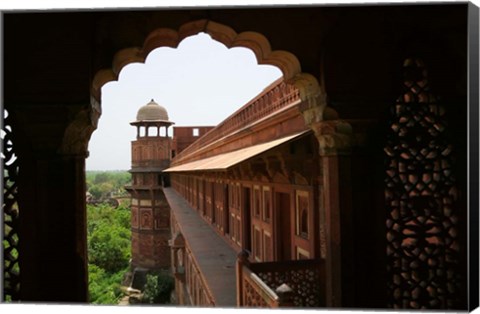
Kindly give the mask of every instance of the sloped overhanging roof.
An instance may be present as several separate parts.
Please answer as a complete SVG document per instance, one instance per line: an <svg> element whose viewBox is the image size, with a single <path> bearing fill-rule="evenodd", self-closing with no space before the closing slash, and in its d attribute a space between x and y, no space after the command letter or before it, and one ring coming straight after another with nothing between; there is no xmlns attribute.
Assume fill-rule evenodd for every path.
<svg viewBox="0 0 480 314"><path fill-rule="evenodd" d="M162 171L167 172L179 172L202 171L225 171L229 168L255 156L259 154L267 151L275 147L306 134L309 130L301 132L265 143L259 144L238 150L218 155L172 167L171 167Z"/></svg>

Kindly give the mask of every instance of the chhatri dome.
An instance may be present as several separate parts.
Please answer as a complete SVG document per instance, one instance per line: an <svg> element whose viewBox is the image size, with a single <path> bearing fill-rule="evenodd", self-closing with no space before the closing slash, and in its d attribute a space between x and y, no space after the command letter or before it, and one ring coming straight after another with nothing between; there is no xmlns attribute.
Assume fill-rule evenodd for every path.
<svg viewBox="0 0 480 314"><path fill-rule="evenodd" d="M170 122L169 119L168 114L165 108L161 106L152 99L149 103L143 106L138 110L136 118L136 122Z"/></svg>

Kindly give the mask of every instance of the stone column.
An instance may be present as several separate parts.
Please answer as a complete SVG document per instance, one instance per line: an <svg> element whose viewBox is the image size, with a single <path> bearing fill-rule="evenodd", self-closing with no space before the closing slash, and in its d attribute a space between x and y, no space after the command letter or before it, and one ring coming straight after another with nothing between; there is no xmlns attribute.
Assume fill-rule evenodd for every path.
<svg viewBox="0 0 480 314"><path fill-rule="evenodd" d="M351 182L350 174L351 166L352 127L343 120L313 122L311 126L319 143L320 165L323 176L322 180L323 199L320 199L320 225L322 249L326 252L325 258L326 302L327 307L339 307L348 305L348 278L351 274L351 264L353 260L351 226L352 225Z"/></svg>
<svg viewBox="0 0 480 314"><path fill-rule="evenodd" d="M86 203L85 162L88 140L95 127L98 114L90 106L72 107L72 111L78 110L76 115L67 114L63 108L52 105L49 112L36 112L36 108L26 106L17 112L15 129L19 143L19 173L20 243L20 297L22 302L88 302L87 246L86 225Z"/></svg>
<svg viewBox="0 0 480 314"><path fill-rule="evenodd" d="M86 302L88 286L87 275L87 254L85 196L85 158L81 156L54 156L37 156L20 164L22 170L20 174L19 206L21 210L20 221L21 239L20 243L21 295L22 301L69 302Z"/></svg>

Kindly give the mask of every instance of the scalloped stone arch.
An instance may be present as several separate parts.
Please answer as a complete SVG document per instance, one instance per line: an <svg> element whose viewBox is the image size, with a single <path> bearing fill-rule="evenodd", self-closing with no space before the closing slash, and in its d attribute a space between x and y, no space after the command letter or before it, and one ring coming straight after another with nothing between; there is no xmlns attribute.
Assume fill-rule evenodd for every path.
<svg viewBox="0 0 480 314"><path fill-rule="evenodd" d="M295 55L287 51L279 50L272 51L268 39L260 33L249 31L238 34L228 26L208 20L197 20L182 25L178 31L168 28L160 28L153 31L147 36L142 47L131 47L120 50L114 55L111 69L103 69L97 72L92 82L91 92L94 103L101 104L101 89L103 85L109 82L118 80L119 74L123 67L131 63L145 63L146 59L150 52L157 48L164 47L176 48L183 39L202 32L209 34L213 39L222 43L228 48L239 47L249 48L255 54L258 64L273 65L280 69L286 83L295 86L300 92L300 96L305 105L301 110L308 113L307 123L323 120L323 114L326 104L324 96L317 80L313 75L301 72L301 64Z"/></svg>

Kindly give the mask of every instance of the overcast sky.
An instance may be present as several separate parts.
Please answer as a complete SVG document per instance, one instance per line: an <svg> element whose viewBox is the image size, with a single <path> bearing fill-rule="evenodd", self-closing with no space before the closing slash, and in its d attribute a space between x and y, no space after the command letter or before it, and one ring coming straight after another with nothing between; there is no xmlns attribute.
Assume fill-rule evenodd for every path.
<svg viewBox="0 0 480 314"><path fill-rule="evenodd" d="M87 170L126 170L130 168L131 160L131 142L136 136L136 129L128 123L135 120L138 109L153 99L167 110L170 119L178 126L195 126L216 125L257 95L267 86L283 74L278 68L266 65L258 65L253 52L245 48L236 48L228 49L222 44L213 40L205 33L184 39L176 49L164 47L152 51L144 64L137 63L128 65L121 70L119 81L107 83L102 89L102 112L97 130L93 132L89 145L90 154L86 162Z"/></svg>

